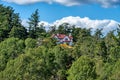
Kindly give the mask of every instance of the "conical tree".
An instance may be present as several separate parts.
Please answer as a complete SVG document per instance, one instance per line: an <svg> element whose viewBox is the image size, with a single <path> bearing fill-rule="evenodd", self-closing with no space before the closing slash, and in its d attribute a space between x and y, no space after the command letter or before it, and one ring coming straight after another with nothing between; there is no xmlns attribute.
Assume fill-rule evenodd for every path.
<svg viewBox="0 0 120 80"><path fill-rule="evenodd" d="M39 21L40 23L39 16L40 18L39 13L37 8L34 13L32 13L31 17L30 17L28 22L29 26L29 35L28 36L32 38L37 38L36 32Z"/></svg>
<svg viewBox="0 0 120 80"><path fill-rule="evenodd" d="M19 14L14 14L13 25L14 25L11 30L9 34L9 37L13 37L17 38L24 39L27 37L27 30L25 29L26 28L21 25L21 21L19 17Z"/></svg>

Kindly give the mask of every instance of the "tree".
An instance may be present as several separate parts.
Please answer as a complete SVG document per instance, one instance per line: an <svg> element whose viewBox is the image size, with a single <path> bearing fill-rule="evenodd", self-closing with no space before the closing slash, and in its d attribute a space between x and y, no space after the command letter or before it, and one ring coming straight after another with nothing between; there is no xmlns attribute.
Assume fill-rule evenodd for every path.
<svg viewBox="0 0 120 80"><path fill-rule="evenodd" d="M101 31L104 29L96 29L95 34L94 32L94 36L96 40L100 40L101 39L103 35Z"/></svg>
<svg viewBox="0 0 120 80"><path fill-rule="evenodd" d="M33 12L30 18L29 19L29 23L28 21L29 27L29 37L33 38L37 38L36 31L37 31L38 23L40 22L39 17L39 13L37 8L34 13Z"/></svg>
<svg viewBox="0 0 120 80"><path fill-rule="evenodd" d="M14 59L18 57L19 55L24 53L24 47L25 49L24 41L22 40L17 39L19 38L9 38L5 40L0 43L0 71L3 71L5 68L8 61Z"/></svg>
<svg viewBox="0 0 120 80"><path fill-rule="evenodd" d="M43 76L42 77L43 69L43 65L44 67L43 63L44 64L42 59L34 58L37 56L33 56L28 54L23 54L21 55L17 58L8 62L5 70L1 73L0 78L0 79L5 80L9 80L7 79L12 80L45 80Z"/></svg>
<svg viewBox="0 0 120 80"><path fill-rule="evenodd" d="M115 75L113 73L114 71L115 63L104 63L104 66L102 68L101 73L97 79L100 80L115 80L117 79L113 79L109 78L113 75L111 74ZM118 69L118 68L117 67L117 69Z"/></svg>
<svg viewBox="0 0 120 80"><path fill-rule="evenodd" d="M56 33L67 34L71 33L72 29L72 26L68 23L64 23L60 25L59 24L57 31L56 29Z"/></svg>
<svg viewBox="0 0 120 80"><path fill-rule="evenodd" d="M42 39L46 37L46 31L44 25L45 24L43 24L39 25L36 29L36 32L35 33L37 38L42 38Z"/></svg>
<svg viewBox="0 0 120 80"><path fill-rule="evenodd" d="M117 46L110 48L110 52L109 57L111 61L110 63L113 63L119 60L120 56L120 46Z"/></svg>
<svg viewBox="0 0 120 80"><path fill-rule="evenodd" d="M120 38L120 24L118 24L117 33L117 41L120 46L120 40L119 42Z"/></svg>
<svg viewBox="0 0 120 80"><path fill-rule="evenodd" d="M26 28L22 26L21 21L19 17L19 14L14 14L13 17L14 15L13 24L14 25L9 33L9 37L13 37L17 38L24 39L27 37L27 30L25 29Z"/></svg>
<svg viewBox="0 0 120 80"><path fill-rule="evenodd" d="M0 13L1 11L0 15L1 19L0 20L0 41L4 40L6 38L11 37L15 37L23 39L25 38L26 35L27 37L27 32L25 28L22 26L21 21L19 17L19 14L18 13L14 13L14 12L13 8L9 6L7 7L6 7L2 5L0 7Z"/></svg>
<svg viewBox="0 0 120 80"><path fill-rule="evenodd" d="M51 51L49 48L49 50L46 48L42 46L41 47L35 48L30 48L24 53L26 54L22 54L20 55L16 58L12 60L10 60L7 62L7 66L6 66L5 70L0 73L0 79L5 80L17 80L15 79L22 80L50 80L51 76L52 77L54 66L54 61L53 63L54 58L53 54L51 52L52 48Z"/></svg>
<svg viewBox="0 0 120 80"><path fill-rule="evenodd" d="M74 38L73 41L75 42L79 41L83 41L84 38L90 36L91 36L91 29L87 29L83 28L85 29L79 28L75 28L75 26L73 26L72 29L72 34Z"/></svg>
<svg viewBox="0 0 120 80"><path fill-rule="evenodd" d="M37 41L36 40L31 38L27 38L25 41L25 43L26 49L31 48L35 48L36 46Z"/></svg>
<svg viewBox="0 0 120 80"><path fill-rule="evenodd" d="M1 5L0 6L0 41L5 40L3 39L8 38L8 35L10 34L8 34L11 29L13 25L12 20L13 22L13 19L14 11L12 7L8 6L8 7Z"/></svg>
<svg viewBox="0 0 120 80"><path fill-rule="evenodd" d="M110 31L106 36L104 42L105 40L106 49L107 53L106 54L107 61L109 61L109 56L111 52L111 49L115 48L115 45L117 47L119 43L118 44L117 38L114 34L113 32L115 31Z"/></svg>
<svg viewBox="0 0 120 80"><path fill-rule="evenodd" d="M9 37L13 37L21 39L26 39L27 37L27 31L24 27L20 26L22 27L16 27L14 26L11 30L9 34Z"/></svg>
<svg viewBox="0 0 120 80"><path fill-rule="evenodd" d="M112 75L110 76L109 77L110 80L119 80L120 78L120 58L115 64L115 66L113 68Z"/></svg>
<svg viewBox="0 0 120 80"><path fill-rule="evenodd" d="M79 59L74 62L73 63L71 67L68 71L68 75L67 79L70 80L92 80L96 79L95 65L94 67L95 63L92 61L93 60L86 56L81 56Z"/></svg>
<svg viewBox="0 0 120 80"><path fill-rule="evenodd" d="M48 30L50 37L52 34L56 34L56 26L54 25L55 26L50 26L49 30Z"/></svg>
<svg viewBox="0 0 120 80"><path fill-rule="evenodd" d="M107 49L103 35L101 31L104 29L96 29L96 30L93 36L94 50L93 50L95 57L99 57L98 56L103 58L105 61L107 57Z"/></svg>

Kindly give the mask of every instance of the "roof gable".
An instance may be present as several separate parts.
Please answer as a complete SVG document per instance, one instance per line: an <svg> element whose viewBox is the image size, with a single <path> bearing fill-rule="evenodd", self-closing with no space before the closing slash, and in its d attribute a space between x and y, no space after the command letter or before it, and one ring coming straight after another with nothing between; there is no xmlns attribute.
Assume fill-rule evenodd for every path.
<svg viewBox="0 0 120 80"><path fill-rule="evenodd" d="M68 36L64 34L54 34L54 36L52 37L60 39L68 38L68 40L70 40L74 38L72 36Z"/></svg>

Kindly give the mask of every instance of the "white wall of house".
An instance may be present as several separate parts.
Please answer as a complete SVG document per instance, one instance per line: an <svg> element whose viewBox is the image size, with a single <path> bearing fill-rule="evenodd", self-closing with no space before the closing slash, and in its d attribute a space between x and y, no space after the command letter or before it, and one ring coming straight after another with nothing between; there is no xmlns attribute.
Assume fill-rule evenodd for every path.
<svg viewBox="0 0 120 80"><path fill-rule="evenodd" d="M62 39L59 39L58 36L54 36L55 40L56 38L58 42L56 42L57 44L68 43L71 47L73 43L73 40L68 37L70 36L66 36Z"/></svg>
<svg viewBox="0 0 120 80"><path fill-rule="evenodd" d="M67 36L65 36L63 40L64 41L70 41L70 38Z"/></svg>

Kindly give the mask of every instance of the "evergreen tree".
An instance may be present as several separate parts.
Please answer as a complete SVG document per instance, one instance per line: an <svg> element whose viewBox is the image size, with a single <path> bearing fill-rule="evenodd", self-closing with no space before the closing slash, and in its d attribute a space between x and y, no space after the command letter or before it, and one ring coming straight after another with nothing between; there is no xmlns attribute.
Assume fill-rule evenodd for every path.
<svg viewBox="0 0 120 80"><path fill-rule="evenodd" d="M14 13L14 11L12 7L8 6L8 7L1 5L0 6L0 13L1 11L0 15L1 19L0 17L0 41L4 40L5 38L12 37L16 37L16 35L18 35L22 36L17 38L23 38L21 39L25 38L26 35L27 37L27 32L25 28L21 25L21 21L19 17L19 14L18 13ZM22 30L22 34L21 32Z"/></svg>
<svg viewBox="0 0 120 80"><path fill-rule="evenodd" d="M12 7L8 6L8 7L1 5L0 6L0 41L5 40L3 39L8 38L8 35L10 34L8 34L11 29L13 25L12 20L13 22L13 19L14 11Z"/></svg>
<svg viewBox="0 0 120 80"><path fill-rule="evenodd" d="M30 18L29 19L29 23L28 21L29 27L29 35L28 36L32 38L37 38L37 34L36 33L38 25L39 21L40 23L39 16L40 18L39 13L37 8L34 13L33 12Z"/></svg>
<svg viewBox="0 0 120 80"><path fill-rule="evenodd" d="M13 25L14 25L9 33L9 37L13 37L17 38L24 39L27 37L27 30L25 29L26 28L21 25L21 21L19 17L19 14L14 14L13 18L14 16L13 21Z"/></svg>

